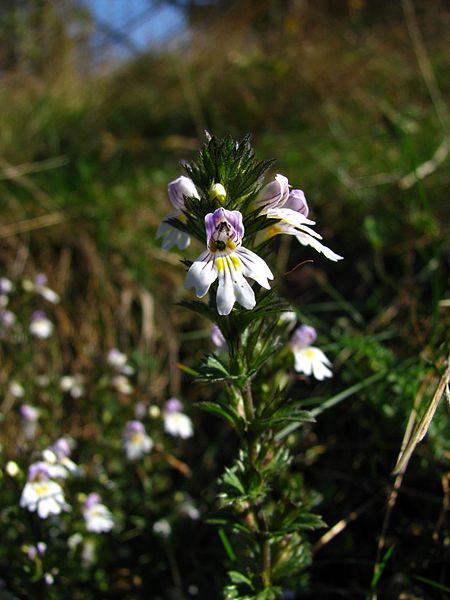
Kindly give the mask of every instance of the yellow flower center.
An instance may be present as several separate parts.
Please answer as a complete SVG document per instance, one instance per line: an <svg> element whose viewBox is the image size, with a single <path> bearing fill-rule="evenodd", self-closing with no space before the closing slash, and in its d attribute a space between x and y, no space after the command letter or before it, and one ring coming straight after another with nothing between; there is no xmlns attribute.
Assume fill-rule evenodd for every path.
<svg viewBox="0 0 450 600"><path fill-rule="evenodd" d="M45 483L41 483L35 486L35 491L38 496L44 496L48 494L49 490L48 485L45 484Z"/></svg>

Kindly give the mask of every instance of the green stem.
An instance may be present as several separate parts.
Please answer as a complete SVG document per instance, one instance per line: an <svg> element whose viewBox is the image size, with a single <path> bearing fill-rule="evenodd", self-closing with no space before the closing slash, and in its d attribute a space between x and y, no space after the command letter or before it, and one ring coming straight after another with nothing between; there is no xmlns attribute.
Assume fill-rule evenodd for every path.
<svg viewBox="0 0 450 600"><path fill-rule="evenodd" d="M267 539L263 541L261 550L262 558L262 577L264 588L271 587L271 556L270 541L271 540Z"/></svg>
<svg viewBox="0 0 450 600"><path fill-rule="evenodd" d="M248 379L245 385L243 392L243 399L245 416L247 425L253 421L255 412L254 409L251 381L252 380Z"/></svg>

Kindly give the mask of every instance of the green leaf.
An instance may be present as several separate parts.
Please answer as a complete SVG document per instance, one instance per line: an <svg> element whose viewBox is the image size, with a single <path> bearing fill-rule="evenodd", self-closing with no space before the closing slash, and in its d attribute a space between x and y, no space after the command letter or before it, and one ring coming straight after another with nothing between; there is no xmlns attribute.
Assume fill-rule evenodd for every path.
<svg viewBox="0 0 450 600"><path fill-rule="evenodd" d="M228 575L231 581L235 584L243 584L248 586L252 589L253 589L253 585L251 579L246 575L241 572L233 570L228 572Z"/></svg>
<svg viewBox="0 0 450 600"><path fill-rule="evenodd" d="M259 427L270 427L282 425L283 426L293 422L298 423L315 422L315 418L310 411L303 410L301 402L291 402L283 406L282 406L269 415L264 414L254 422Z"/></svg>
<svg viewBox="0 0 450 600"><path fill-rule="evenodd" d="M221 479L222 484L231 487L239 492L243 495L246 493L243 484L239 478L234 471L227 467L224 474Z"/></svg>
<svg viewBox="0 0 450 600"><path fill-rule="evenodd" d="M221 403L210 401L204 401L196 404L200 409L211 414L222 417L230 423L234 427L238 429L242 429L244 422L243 420L232 408Z"/></svg>
<svg viewBox="0 0 450 600"><path fill-rule="evenodd" d="M199 380L217 381L230 380L234 380L240 377L235 375L230 374L227 368L224 364L219 358L214 355L208 355L204 360L199 370L200 375Z"/></svg>

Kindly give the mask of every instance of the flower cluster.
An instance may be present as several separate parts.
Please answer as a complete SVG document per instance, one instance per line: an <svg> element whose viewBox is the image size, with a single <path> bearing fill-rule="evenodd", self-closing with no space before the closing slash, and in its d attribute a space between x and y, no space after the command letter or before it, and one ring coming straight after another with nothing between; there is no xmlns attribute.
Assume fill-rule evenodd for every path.
<svg viewBox="0 0 450 600"><path fill-rule="evenodd" d="M227 193L221 182L216 182L211 185L208 197L209 203L212 197L220 206L204 215L204 225L206 248L191 265L186 276L185 288L194 288L197 297L202 298L208 293L213 283L217 280L216 308L220 315L229 315L236 302L247 309L253 309L256 304L255 292L247 280L252 279L265 289L269 289L273 274L265 260L244 244L246 219L266 218L268 224L262 226L260 240L265 241L281 234L294 236L301 245L310 247L334 262L343 258L321 243L322 236L311 228L316 223L308 218L309 209L303 190L291 189L287 178L279 173L275 179L262 188L250 204L250 212L244 198L242 202L248 211L232 210L227 208ZM168 184L168 195L175 209L160 225L156 234L157 238L162 238L162 247L167 250L175 246L182 250L186 249L191 240L186 226L187 214L186 199L196 200L200 208L205 199L190 178L182 176Z"/></svg>

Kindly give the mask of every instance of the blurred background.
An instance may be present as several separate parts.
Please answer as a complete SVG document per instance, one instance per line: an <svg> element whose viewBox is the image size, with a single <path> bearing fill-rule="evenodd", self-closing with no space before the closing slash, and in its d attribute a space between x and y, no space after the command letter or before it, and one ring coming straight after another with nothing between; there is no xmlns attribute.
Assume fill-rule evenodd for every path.
<svg viewBox="0 0 450 600"><path fill-rule="evenodd" d="M294 187L303 189L326 245L346 258L337 265L315 256L314 263L292 270L306 255L286 240L279 245L277 272L286 272L279 289L305 319L317 327L324 348L335 364L334 380L307 388L307 401L317 412L318 423L297 437L298 468L317 497L317 509L329 526L340 523L339 533L325 540L316 532L314 560L303 598L365 598L378 586L381 598L449 598L449 419L442 401L425 440L414 455L387 523L386 506L393 479L391 474L413 406L420 414L432 397L448 354L449 275L450 8L446 0L0 0L0 234L2 275L14 281L43 272L62 299L53 314L59 329L58 355L35 369L89 372L101 353L116 345L132 356L137 368L137 386L156 404L175 394L189 401L198 434L196 449L187 450L186 462L200 461L198 478L189 491L194 498L218 474L234 450L233 432L217 431L217 423L191 407L207 391L191 386L176 364L182 362L194 369L209 344L205 323L173 305L185 297L179 255L162 252L153 235L168 210L167 183L181 174L180 160L193 158L204 140L204 131L241 138L250 132L258 158L277 158L271 174L284 173ZM199 562L179 565L182 577L208 578L204 536L219 557L223 551L217 538L203 532L192 543ZM63 409L65 431L88 440L96 426L77 406ZM116 580L100 590L110 598L126 589L132 598L139 597L139 584L119 569ZM5 388L16 366L17 355L3 351L1 383ZM377 553L383 568L374 576ZM3 568L7 563L7 550L2 548Z"/></svg>

